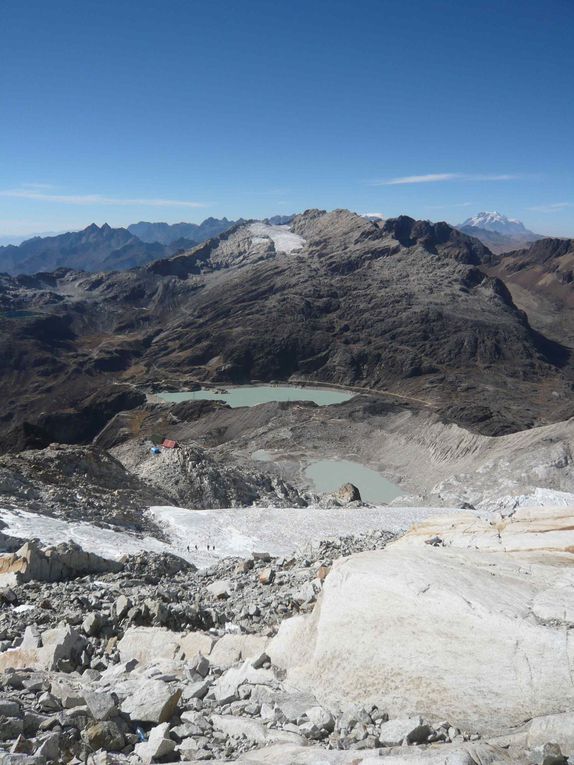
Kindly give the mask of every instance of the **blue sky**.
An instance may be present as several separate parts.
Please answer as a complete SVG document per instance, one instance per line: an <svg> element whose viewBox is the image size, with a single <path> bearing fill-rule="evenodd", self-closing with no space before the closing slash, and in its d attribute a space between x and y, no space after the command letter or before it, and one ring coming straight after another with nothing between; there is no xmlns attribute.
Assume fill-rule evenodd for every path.
<svg viewBox="0 0 574 765"><path fill-rule="evenodd" d="M139 220L198 221L208 216L258 217L307 209L343 207L390 216L402 213L455 223L481 210L500 210L542 233L574 236L574 2L567 0L245 0L2 0L0 19L0 236L81 228L91 222L125 225Z"/></svg>

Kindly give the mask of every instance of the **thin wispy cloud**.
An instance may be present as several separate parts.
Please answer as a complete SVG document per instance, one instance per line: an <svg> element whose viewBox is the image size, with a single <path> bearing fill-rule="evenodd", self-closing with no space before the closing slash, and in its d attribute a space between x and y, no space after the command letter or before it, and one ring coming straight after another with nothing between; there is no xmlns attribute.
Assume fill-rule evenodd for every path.
<svg viewBox="0 0 574 765"><path fill-rule="evenodd" d="M21 184L22 188L26 189L37 190L48 190L57 188L53 184L45 183L31 182Z"/></svg>
<svg viewBox="0 0 574 765"><path fill-rule="evenodd" d="M197 208L206 207L205 203L195 201L158 198L129 198L113 197L97 194L80 195L60 194L53 194L32 188L0 190L0 197L76 205L135 206Z"/></svg>
<svg viewBox="0 0 574 765"><path fill-rule="evenodd" d="M570 208L574 208L574 202L560 202L551 204L529 207L528 209L532 211L547 213L558 212L562 210Z"/></svg>
<svg viewBox="0 0 574 765"><path fill-rule="evenodd" d="M381 179L373 181L372 185L378 186L391 185L401 185L444 182L461 181L507 181L521 178L523 176L510 174L479 174L457 173L432 173L434 174L417 175L397 177L388 179Z"/></svg>
<svg viewBox="0 0 574 765"><path fill-rule="evenodd" d="M468 202L462 202L460 203L445 204L435 205L425 205L426 209L437 209L435 210L467 207L477 207L476 203Z"/></svg>

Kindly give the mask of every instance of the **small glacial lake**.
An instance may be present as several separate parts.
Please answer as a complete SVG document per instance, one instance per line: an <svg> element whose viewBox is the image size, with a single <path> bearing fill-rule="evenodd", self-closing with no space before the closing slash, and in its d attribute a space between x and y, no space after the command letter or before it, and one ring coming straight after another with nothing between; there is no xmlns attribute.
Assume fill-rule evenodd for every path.
<svg viewBox="0 0 574 765"><path fill-rule="evenodd" d="M306 468L305 474L312 483L317 492L333 492L346 483L351 483L358 487L363 501L374 504L389 502L402 494L401 489L376 471L361 464L343 459L326 459L313 462Z"/></svg>
<svg viewBox="0 0 574 765"><path fill-rule="evenodd" d="M171 392L164 392L158 395L164 401L177 403L189 400L221 400L233 407L245 407L264 403L282 401L311 401L320 406L342 403L352 398L355 393L325 388L317 388L293 386L255 385L244 385L246 386L225 387L225 393L220 393L211 389L202 389L197 391Z"/></svg>

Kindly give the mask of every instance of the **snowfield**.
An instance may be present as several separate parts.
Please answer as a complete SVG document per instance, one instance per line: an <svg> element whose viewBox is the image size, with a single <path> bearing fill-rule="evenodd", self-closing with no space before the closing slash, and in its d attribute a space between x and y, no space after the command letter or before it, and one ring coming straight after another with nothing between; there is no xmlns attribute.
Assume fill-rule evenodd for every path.
<svg viewBox="0 0 574 765"><path fill-rule="evenodd" d="M272 225L261 223L252 223L249 228L255 242L265 240L272 239L276 252L283 252L288 254L295 250L302 249L306 243L305 239L291 231L289 225Z"/></svg>
<svg viewBox="0 0 574 765"><path fill-rule="evenodd" d="M397 532L404 531L413 523L425 518L457 511L450 508L395 508L388 506L361 508L244 508L197 510L166 506L150 507L149 512L171 542L167 544L151 537L140 537L133 533L109 530L85 523L70 522L20 510L0 509L0 520L5 524L1 530L7 534L27 539L37 538L47 545L69 540L76 541L84 550L114 559L142 551L171 552L203 568L222 558L232 556L247 557L254 551L266 551L273 555L288 555L297 550L302 551L324 539L359 533L374 529L381 529Z"/></svg>
<svg viewBox="0 0 574 765"><path fill-rule="evenodd" d="M264 551L276 556L289 555L296 551L302 553L324 539L356 534L376 529L400 533L426 518L443 516L458 512L469 512L455 507L411 507L385 506L354 508L281 508L257 507L222 509L194 510L170 506L153 506L148 511L169 540L166 544L152 537L102 528L85 523L70 522L20 510L0 509L0 519L3 523L2 532L22 538L37 538L47 545L72 539L86 550L114 560L140 551L171 552L204 569L224 557L247 557L254 551ZM574 494L539 489L527 496L502 497L487 509L491 512L477 511L477 515L488 516L492 511L507 515L518 507L555 507L574 506Z"/></svg>
<svg viewBox="0 0 574 765"><path fill-rule="evenodd" d="M76 523L22 510L9 510L0 508L1 531L6 534L25 539L37 538L46 545L52 545L67 541L74 541L85 550L110 559L119 559L125 554L133 554L146 550L156 552L172 551L169 546L151 537L141 537L125 532L117 532L110 529L101 528L88 523Z"/></svg>

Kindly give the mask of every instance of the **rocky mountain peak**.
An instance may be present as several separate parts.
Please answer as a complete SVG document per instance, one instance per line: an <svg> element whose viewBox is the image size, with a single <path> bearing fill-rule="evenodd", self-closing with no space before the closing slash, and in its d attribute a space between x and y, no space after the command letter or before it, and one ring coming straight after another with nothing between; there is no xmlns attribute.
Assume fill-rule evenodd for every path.
<svg viewBox="0 0 574 765"><path fill-rule="evenodd" d="M533 234L524 225L521 221L506 216L497 211L480 212L476 215L465 220L458 228L469 227L478 228L507 235L516 235Z"/></svg>

